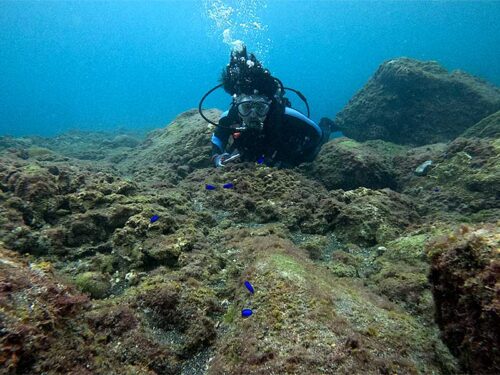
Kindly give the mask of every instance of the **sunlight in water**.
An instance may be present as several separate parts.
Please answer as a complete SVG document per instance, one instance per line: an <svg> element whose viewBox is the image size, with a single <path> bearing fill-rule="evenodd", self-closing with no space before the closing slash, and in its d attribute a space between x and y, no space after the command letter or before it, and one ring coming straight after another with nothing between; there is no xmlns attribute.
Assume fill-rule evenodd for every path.
<svg viewBox="0 0 500 375"><path fill-rule="evenodd" d="M261 21L261 11L267 8L267 4L265 0L204 0L204 10L205 16L211 21L210 30L210 35L222 38L222 42L230 46L234 49L238 49L242 47L243 43L247 45L250 51L255 53L261 61L265 60L269 52L271 40L267 35L268 26Z"/></svg>

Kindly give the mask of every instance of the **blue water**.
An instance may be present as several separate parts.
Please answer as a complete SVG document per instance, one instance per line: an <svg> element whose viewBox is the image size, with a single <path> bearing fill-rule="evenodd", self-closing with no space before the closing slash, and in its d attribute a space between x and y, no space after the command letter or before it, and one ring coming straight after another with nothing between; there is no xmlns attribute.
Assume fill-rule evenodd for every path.
<svg viewBox="0 0 500 375"><path fill-rule="evenodd" d="M308 98L312 110L311 117L317 121L324 116L332 118L363 85L383 61L401 56L438 61L449 69L461 69L500 85L500 25L500 2L474 1L398 2L237 0L140 2L42 1L4 1L0 2L0 135L53 135L69 129L98 130L121 128L139 130L165 126L178 114L197 105L201 96L217 83L221 70L228 61L230 47L222 39L223 29L230 28L232 37L244 39L250 51L257 50L266 66L287 85L301 90ZM233 6L233 12L218 24L207 13L215 5ZM221 91L207 100L206 107L226 108L229 98ZM257 26L253 29L239 25L255 21ZM292 102L300 106L300 101L292 96Z"/></svg>

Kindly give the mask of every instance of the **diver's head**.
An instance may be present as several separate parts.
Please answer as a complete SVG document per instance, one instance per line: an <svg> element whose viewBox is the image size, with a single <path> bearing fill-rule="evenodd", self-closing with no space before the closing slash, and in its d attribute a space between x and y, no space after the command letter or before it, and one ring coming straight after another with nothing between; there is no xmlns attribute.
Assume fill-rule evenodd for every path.
<svg viewBox="0 0 500 375"><path fill-rule="evenodd" d="M263 129L263 125L271 106L272 101L266 95L260 95L255 89L255 93L251 95L243 94L234 97L234 104L238 110L238 114L243 123L245 129L249 130L251 129L260 131Z"/></svg>
<svg viewBox="0 0 500 375"><path fill-rule="evenodd" d="M221 80L225 91L234 97L234 95L238 96L245 95L251 96L258 92L259 95L263 95L269 98L273 98L276 94L278 90L278 84L276 80L271 74L269 70L265 69L253 54L248 54L245 46L242 43L239 47L232 50L229 64L223 70Z"/></svg>

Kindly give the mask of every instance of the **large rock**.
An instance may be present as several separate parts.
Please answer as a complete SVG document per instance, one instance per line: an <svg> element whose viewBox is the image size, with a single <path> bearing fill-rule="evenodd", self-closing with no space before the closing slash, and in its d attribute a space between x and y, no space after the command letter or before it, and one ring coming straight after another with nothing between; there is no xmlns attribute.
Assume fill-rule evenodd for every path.
<svg viewBox="0 0 500 375"><path fill-rule="evenodd" d="M346 206L341 206L340 214L333 220L335 234L344 241L367 246L372 246L378 243L383 243L394 239L406 228L410 225L418 223L419 217L415 210L413 202L405 196L389 189L373 190L363 188L358 189L345 192L341 190L332 191L332 196Z"/></svg>
<svg viewBox="0 0 500 375"><path fill-rule="evenodd" d="M124 172L142 180L158 180L175 183L184 177L194 169L207 167L211 166L210 157L211 143L210 139L214 127L210 125L199 115L197 110L189 110L176 117L167 127L150 132L145 142L118 165L118 168ZM220 114L219 110L205 110L205 116L216 122Z"/></svg>
<svg viewBox="0 0 500 375"><path fill-rule="evenodd" d="M236 256L231 263L241 268L225 283L232 286L228 308L221 325L220 336L214 346L213 360L209 362L207 374L391 374L457 373L457 369L437 338L432 327L420 325L415 317L400 309L393 309L355 281L338 279L328 268L319 267L289 241L277 235L263 235L257 230L235 230L226 232L224 247L232 250ZM256 292L252 296L242 288L242 280L251 280ZM253 315L245 320L241 316L241 308L253 308Z"/></svg>
<svg viewBox="0 0 500 375"><path fill-rule="evenodd" d="M339 190L328 191L320 184L307 179L293 170L279 170L262 167L252 167L242 165L221 170L215 169L195 171L179 184L200 207L209 207L212 214L218 217L228 219L237 223L267 223L280 222L290 230L323 235L332 231L343 240L363 245L372 245L393 239L409 225L419 221L413 203L405 196L389 189L377 190L362 188L347 191ZM234 183L234 189L225 189L221 187L228 182ZM205 183L211 184L216 189L208 191L204 188Z"/></svg>
<svg viewBox="0 0 500 375"><path fill-rule="evenodd" d="M500 111L498 111L493 114L483 119L479 122L473 126L467 129L462 135L464 137L493 138L497 138L500 137Z"/></svg>
<svg viewBox="0 0 500 375"><path fill-rule="evenodd" d="M500 374L500 254L498 248L500 237L499 228L491 225L474 228L463 226L454 233L439 238L429 245L429 254L432 259L430 279L433 285L433 292L436 305L436 319L442 331L444 340L459 359L466 373L481 374Z"/></svg>
<svg viewBox="0 0 500 375"><path fill-rule="evenodd" d="M498 188L500 184L500 140L496 139L466 138L459 137L448 145L441 155L433 159L433 164L429 172L424 176L413 175L404 182L403 192L414 197L421 213L441 217L456 215L455 219L470 221L497 221L500 210L500 205L498 197Z"/></svg>
<svg viewBox="0 0 500 375"><path fill-rule="evenodd" d="M320 181L329 189L340 189L349 190L364 187L373 189L384 188L396 188L395 172L392 167L392 155L401 152L402 147L379 141L382 145L363 143L357 142L348 138L340 138L329 142L323 146L318 156L312 164L312 168L304 168L306 173L311 177Z"/></svg>
<svg viewBox="0 0 500 375"><path fill-rule="evenodd" d="M436 143L454 139L466 129L484 118L500 109L500 89L462 71L454 71L450 73L436 62L431 61L423 62L407 58L400 58L383 63L374 75L337 116L335 123L348 136L357 140L381 139L401 144L418 145Z"/></svg>

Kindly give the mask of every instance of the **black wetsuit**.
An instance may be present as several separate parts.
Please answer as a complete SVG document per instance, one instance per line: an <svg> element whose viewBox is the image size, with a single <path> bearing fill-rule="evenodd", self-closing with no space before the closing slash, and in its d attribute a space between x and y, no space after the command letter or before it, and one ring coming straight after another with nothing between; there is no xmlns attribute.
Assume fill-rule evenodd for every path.
<svg viewBox="0 0 500 375"><path fill-rule="evenodd" d="M229 129L218 127L212 137L212 155L238 150L241 160L254 162L263 157L264 163L271 166L295 166L303 162L312 161L318 152L324 137L322 130L311 120L299 112L291 108L282 106L273 100L270 111L267 116L262 131L252 130L247 130L237 133ZM241 123L236 107L234 106L222 114L219 124L225 127ZM231 134L234 142L226 149Z"/></svg>

